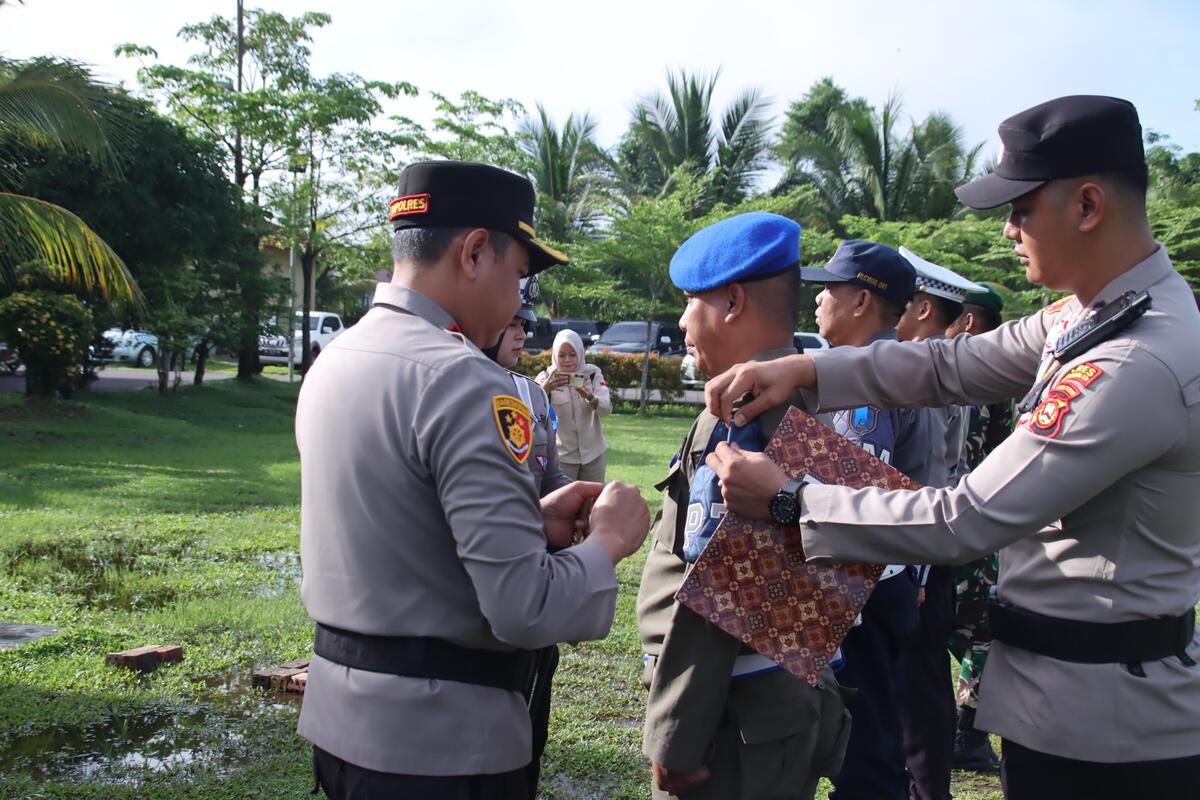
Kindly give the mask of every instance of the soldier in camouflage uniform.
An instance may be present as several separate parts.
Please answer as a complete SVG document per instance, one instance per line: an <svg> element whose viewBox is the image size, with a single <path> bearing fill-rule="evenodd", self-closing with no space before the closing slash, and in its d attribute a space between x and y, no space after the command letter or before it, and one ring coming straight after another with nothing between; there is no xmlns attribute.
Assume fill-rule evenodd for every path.
<svg viewBox="0 0 1200 800"><path fill-rule="evenodd" d="M957 568L955 575L955 625L948 647L961 666L955 694L958 710L958 729L955 742L954 763L956 768L990 772L997 767L997 760L985 732L975 729L974 722L980 681L991 645L991 636L986 611L988 596L998 577L998 559L995 553ZM971 407L966 444L966 457L969 468L973 469L1011 432L1013 425L1013 404L1009 402ZM964 332L973 335L994 329L1002 322L1003 299L992 287L986 287L986 291L966 294L963 314L946 330L949 338Z"/></svg>

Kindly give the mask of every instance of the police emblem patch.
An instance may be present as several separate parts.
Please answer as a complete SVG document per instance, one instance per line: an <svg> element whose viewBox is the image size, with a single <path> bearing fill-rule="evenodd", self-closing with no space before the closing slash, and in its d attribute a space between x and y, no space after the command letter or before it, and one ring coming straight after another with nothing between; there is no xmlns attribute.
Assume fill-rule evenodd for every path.
<svg viewBox="0 0 1200 800"><path fill-rule="evenodd" d="M1029 418L1027 424L1030 431L1047 438L1056 438L1062 430L1064 420L1071 410L1071 403L1083 396L1085 390L1105 372L1092 362L1085 362L1072 367L1054 387L1050 389L1045 399L1034 409Z"/></svg>
<svg viewBox="0 0 1200 800"><path fill-rule="evenodd" d="M879 411L871 405L852 409L850 416L851 427L858 435L864 435L873 432L878 425Z"/></svg>
<svg viewBox="0 0 1200 800"><path fill-rule="evenodd" d="M510 455L517 464L524 464L530 454L533 439L531 417L528 407L515 397L500 395L493 397L493 410L501 439Z"/></svg>

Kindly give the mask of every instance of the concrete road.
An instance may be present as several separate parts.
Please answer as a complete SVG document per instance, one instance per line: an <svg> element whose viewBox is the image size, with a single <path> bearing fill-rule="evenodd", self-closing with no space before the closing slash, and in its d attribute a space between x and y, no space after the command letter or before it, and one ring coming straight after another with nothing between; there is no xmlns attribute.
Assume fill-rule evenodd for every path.
<svg viewBox="0 0 1200 800"><path fill-rule="evenodd" d="M88 384L88 391L99 392L131 391L157 386L157 372L151 369L109 366L97 372L98 379ZM23 372L11 376L6 371L0 374L0 393L23 393L25 389L25 380ZM236 376L231 372L210 372L205 373L205 382L230 379ZM188 385L192 384L193 370L186 370L181 373L181 385Z"/></svg>

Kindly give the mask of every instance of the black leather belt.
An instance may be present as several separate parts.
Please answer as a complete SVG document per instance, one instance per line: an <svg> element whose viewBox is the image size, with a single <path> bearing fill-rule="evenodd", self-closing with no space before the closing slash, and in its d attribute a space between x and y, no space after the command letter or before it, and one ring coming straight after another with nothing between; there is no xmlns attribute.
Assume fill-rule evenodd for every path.
<svg viewBox="0 0 1200 800"><path fill-rule="evenodd" d="M1179 616L1108 623L1087 622L1046 616L1008 604L993 601L988 604L989 622L993 638L1008 645L1065 661L1079 663L1116 663L1133 664L1178 656L1185 664L1191 661L1185 650L1192 641L1195 624L1195 609Z"/></svg>
<svg viewBox="0 0 1200 800"><path fill-rule="evenodd" d="M506 652L464 647L439 639L426 637L376 636L342 630L317 623L314 650L317 655L340 665L367 671L408 677L447 680L486 686L526 693L531 686L535 663L535 651L519 650Z"/></svg>

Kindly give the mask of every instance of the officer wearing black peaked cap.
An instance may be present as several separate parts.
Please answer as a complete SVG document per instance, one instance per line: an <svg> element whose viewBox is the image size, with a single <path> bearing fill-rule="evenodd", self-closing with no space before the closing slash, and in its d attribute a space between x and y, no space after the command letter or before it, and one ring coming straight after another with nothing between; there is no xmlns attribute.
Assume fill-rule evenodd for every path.
<svg viewBox="0 0 1200 800"><path fill-rule="evenodd" d="M649 525L648 510L633 486L575 483L540 500L527 462L535 450L531 413L506 372L480 351L495 344L520 305L519 280L567 258L536 239L532 225L534 194L530 181L492 166L430 161L405 168L389 214L394 227L392 283L378 285L373 309L323 353L300 392L295 431L301 459L301 596L318 629L298 733L313 742L316 777L329 797L480 798L526 800L532 747L528 703L535 650L562 641L602 638L612 623L617 587L613 565L639 548ZM581 527L591 529L586 542L568 547ZM547 543L566 547L549 555Z"/></svg>
<svg viewBox="0 0 1200 800"><path fill-rule="evenodd" d="M999 602L989 608L994 640L975 725L1003 737L1003 778L1009 799L1184 797L1200 785L1200 647L1193 616L1200 593L1200 353L1200 315L1190 290L1150 231L1145 208L1147 173L1137 112L1129 102L1111 97L1075 96L1049 101L1007 119L998 129L1004 150L994 173L957 190L963 203L980 208L1012 203L1004 230L1031 281L1071 296L982 335L916 343L879 343L866 348L736 367L707 387L713 413L728 416L732 401L751 388L759 396L740 413L750 417L798 386L815 390L821 410L872 401L893 406L991 402L1022 397L1017 429L955 487L914 492L858 492L835 486L806 486L801 493L801 525L806 556L846 561L963 563L1000 549ZM752 514L777 487L748 456L721 475L730 509Z"/></svg>

